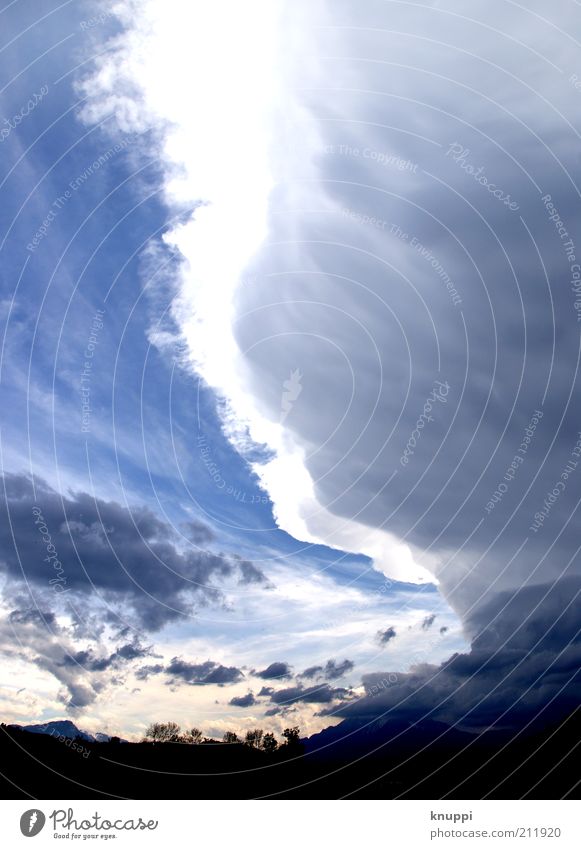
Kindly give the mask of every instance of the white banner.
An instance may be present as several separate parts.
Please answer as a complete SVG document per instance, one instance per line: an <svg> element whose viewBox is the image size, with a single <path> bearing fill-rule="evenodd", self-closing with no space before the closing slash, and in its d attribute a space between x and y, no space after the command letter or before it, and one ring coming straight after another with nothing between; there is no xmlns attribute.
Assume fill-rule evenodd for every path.
<svg viewBox="0 0 581 849"><path fill-rule="evenodd" d="M214 847L251 846L255 849L307 849L311 847L347 845L417 849L432 847L519 846L576 849L580 846L579 827L580 803L575 801L458 801L454 802L406 801L320 801L294 800L260 801L256 800L170 801L43 801L1 801L2 825L0 845L7 848L24 845L33 837L36 846L65 844L94 845L176 847Z"/></svg>

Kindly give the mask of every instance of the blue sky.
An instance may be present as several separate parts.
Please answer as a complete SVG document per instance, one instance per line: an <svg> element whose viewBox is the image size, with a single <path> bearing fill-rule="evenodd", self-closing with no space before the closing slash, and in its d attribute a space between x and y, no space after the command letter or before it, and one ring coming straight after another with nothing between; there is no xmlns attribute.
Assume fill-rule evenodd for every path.
<svg viewBox="0 0 581 849"><path fill-rule="evenodd" d="M577 484L581 234L579 230L579 45L571 33L580 11L569 3L565 20L535 1L527 11L502 0L497 17L480 1L467 14L457 2L292 5L281 2L181 10L175 0L124 0L118 4L11 2L3 8L0 247L2 462L2 650L8 672L0 701L4 720L25 723L71 715L86 729L139 735L151 720L172 719L213 735L260 725L278 732L291 722L310 734L348 715L364 721L411 704L414 718L436 703L444 720L478 728L576 699L578 636L573 624L578 595ZM371 689L388 672L397 685L376 698Z"/></svg>

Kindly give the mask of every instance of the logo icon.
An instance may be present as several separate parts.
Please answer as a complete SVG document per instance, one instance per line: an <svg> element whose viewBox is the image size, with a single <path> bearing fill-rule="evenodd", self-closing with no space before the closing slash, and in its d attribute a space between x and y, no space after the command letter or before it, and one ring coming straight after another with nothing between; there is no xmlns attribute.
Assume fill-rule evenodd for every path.
<svg viewBox="0 0 581 849"><path fill-rule="evenodd" d="M31 809L22 814L20 821L20 828L23 835L28 837L32 837L38 835L45 825L46 818L43 812L38 809Z"/></svg>

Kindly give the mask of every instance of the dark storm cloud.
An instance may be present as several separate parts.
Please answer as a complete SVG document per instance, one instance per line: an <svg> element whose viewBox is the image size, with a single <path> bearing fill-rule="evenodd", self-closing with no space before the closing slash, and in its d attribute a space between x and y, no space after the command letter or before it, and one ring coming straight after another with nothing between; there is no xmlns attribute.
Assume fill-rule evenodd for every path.
<svg viewBox="0 0 581 849"><path fill-rule="evenodd" d="M152 651L152 647L143 647L138 644L132 643L121 645L111 657L120 661L131 661L149 655Z"/></svg>
<svg viewBox="0 0 581 849"><path fill-rule="evenodd" d="M214 661L208 660L202 663L193 663L178 657L173 657L168 665L160 664L145 665L136 671L136 677L140 680L147 680L150 676L165 675L167 679L167 685L173 687L183 684L199 686L213 684L221 685L235 683L245 677L241 670L234 666L227 667Z"/></svg>
<svg viewBox="0 0 581 849"><path fill-rule="evenodd" d="M331 659L326 662L324 673L324 677L329 680L334 680L342 677L353 669L354 665L353 661L346 659L339 663L332 659Z"/></svg>
<svg viewBox="0 0 581 849"><path fill-rule="evenodd" d="M269 696L276 691L273 689L275 688L263 686L265 687L262 687L258 694L258 696Z"/></svg>
<svg viewBox="0 0 581 849"><path fill-rule="evenodd" d="M319 665L316 665L309 667L303 671L299 677L310 679L314 678L319 675L323 672L323 667Z"/></svg>
<svg viewBox="0 0 581 849"><path fill-rule="evenodd" d="M339 663L333 659L329 659L324 667L320 665L315 665L307 668L297 677L300 678L312 679L317 677L329 680L334 680L340 678L353 669L354 665L353 661L346 659Z"/></svg>
<svg viewBox="0 0 581 849"><path fill-rule="evenodd" d="M332 688L327 683L310 687L296 686L290 687L279 690L272 694L271 698L272 702L278 705L289 705L301 702L312 704L325 704L337 699L344 699L349 695L350 691L344 688Z"/></svg>
<svg viewBox="0 0 581 849"><path fill-rule="evenodd" d="M58 626L55 614L49 611L44 611L33 609L15 610L9 614L9 622L15 626L31 624L35 624L41 626L43 625L54 634L58 628Z"/></svg>
<svg viewBox="0 0 581 849"><path fill-rule="evenodd" d="M470 652L454 655L439 666L420 665L408 673L375 673L362 676L367 696L337 709L338 715L362 721L383 717L416 721L428 718L479 729L492 725L522 727L524 723L539 719L556 720L575 710L581 699L581 581L577 578L566 578L553 584L527 586L515 592L502 592L491 598L484 607L474 611L471 627L476 634Z"/></svg>
<svg viewBox="0 0 581 849"><path fill-rule="evenodd" d="M249 707L255 705L257 702L252 692L250 692L245 695L238 697L233 697L229 702L230 705L243 708Z"/></svg>
<svg viewBox="0 0 581 849"><path fill-rule="evenodd" d="M210 660L200 664L191 663L175 656L163 671L170 677L170 684L183 683L192 685L223 684L235 683L244 677L242 671L235 667L227 667Z"/></svg>
<svg viewBox="0 0 581 849"><path fill-rule="evenodd" d="M289 664L282 662L272 662L269 666L262 670L255 673L257 677L267 680L272 679L286 678L290 677L291 673Z"/></svg>
<svg viewBox="0 0 581 849"><path fill-rule="evenodd" d="M179 551L179 538L171 526L160 520L146 507L128 509L114 502L107 502L82 493L62 497L42 481L37 482L35 493L31 480L23 475L5 475L2 479L5 496L0 504L0 566L10 578L12 592L27 582L33 591L53 591L64 598L69 590L87 599L97 596L112 606L123 605L124 615L131 614L140 626L149 630L159 629L169 621L193 614L195 604L219 600L222 594L212 583L237 575L245 582L260 583L262 574L249 563L204 551Z"/></svg>
<svg viewBox="0 0 581 849"><path fill-rule="evenodd" d="M68 692L68 697L60 696L58 698L70 711L74 713L87 707L93 703L97 697L99 689L90 687L84 684L72 681L67 684ZM46 667L50 672L50 667Z"/></svg>
<svg viewBox="0 0 581 849"><path fill-rule="evenodd" d="M430 614L422 620L421 626L422 630L429 630L433 624L436 618L436 614Z"/></svg>
<svg viewBox="0 0 581 849"><path fill-rule="evenodd" d="M66 654L61 665L66 666L79 666L88 671L103 671L112 667L117 668L125 663L150 655L152 650L151 647L144 647L134 644L125 644L106 657L97 657L91 649L78 651L73 654Z"/></svg>
<svg viewBox="0 0 581 849"><path fill-rule="evenodd" d="M572 6L566 14L541 2L503 7L499 35L489 3L475 0L473 22L441 9L416 10L403 4L368 4L363 14L353 2L333 3L332 12L324 12L317 48L338 55L332 93L325 84L326 64L309 69L309 108L320 149L305 134L305 158L312 156L314 180L292 185L295 214L271 216L271 245L253 263L253 285L239 290L236 332L259 404L274 421L280 408L280 377L300 367L304 389L289 418L288 436L307 457L319 504L341 518L356 517L366 528L386 528L421 551L430 550L442 591L461 615L489 592L521 586L534 569L538 580L554 580L578 546L576 526L567 522L576 502L578 468L553 497L579 438L578 412L570 400L580 393L579 350L581 207L573 174L578 174L577 99L566 77L579 69L577 46L561 33L581 26L581 9ZM312 509L306 522L318 539L325 541L325 525L314 526L319 512ZM394 78L385 67L384 56L408 69ZM285 498L301 504L302 493L280 488ZM271 280L277 274L277 303L272 305ZM316 218L299 210L324 209ZM283 516L293 506L285 502L278 513ZM554 541L553 557L543 556ZM381 117L389 109L389 128Z"/></svg>
<svg viewBox="0 0 581 849"><path fill-rule="evenodd" d="M377 640L380 645L385 645L396 637L396 632L394 627L390 626L385 630L377 632Z"/></svg>

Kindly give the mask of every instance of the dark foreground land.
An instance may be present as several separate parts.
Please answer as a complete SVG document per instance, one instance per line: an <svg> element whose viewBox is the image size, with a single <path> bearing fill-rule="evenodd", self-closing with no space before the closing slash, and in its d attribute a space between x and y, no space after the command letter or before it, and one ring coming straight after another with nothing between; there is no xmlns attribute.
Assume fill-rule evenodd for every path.
<svg viewBox="0 0 581 849"><path fill-rule="evenodd" d="M581 717L578 713L557 726L518 737L500 732L488 732L477 737L459 732L447 732L437 723L409 728L381 729L381 735L361 737L356 731L339 742L330 742L325 732L306 741L306 747L291 752L286 746L271 754L238 744L208 743L198 745L174 743L82 743L82 749L74 749L55 738L0 725L0 790L2 798L73 799L108 798L152 799L342 798L475 799L529 799L579 798Z"/></svg>

